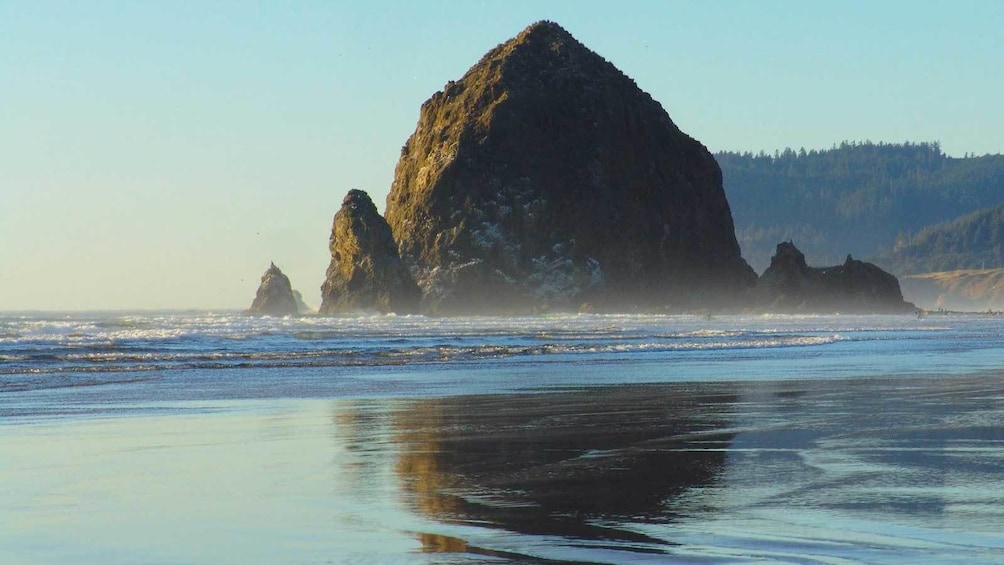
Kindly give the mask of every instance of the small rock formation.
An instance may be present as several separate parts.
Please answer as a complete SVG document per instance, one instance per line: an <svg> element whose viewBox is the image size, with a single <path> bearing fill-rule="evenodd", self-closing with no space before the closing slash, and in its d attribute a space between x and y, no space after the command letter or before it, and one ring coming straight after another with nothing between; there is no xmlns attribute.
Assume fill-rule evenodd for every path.
<svg viewBox="0 0 1004 565"><path fill-rule="evenodd" d="M294 289L293 294L297 305L297 309L299 314L310 314L316 312L308 305L307 305L303 299L302 295L299 291Z"/></svg>
<svg viewBox="0 0 1004 565"><path fill-rule="evenodd" d="M250 314L279 316L294 315L300 313L296 297L297 293L293 290L289 279L273 262L263 275L253 303L247 312Z"/></svg>
<svg viewBox="0 0 1004 565"><path fill-rule="evenodd" d="M420 292L405 264L401 261L390 228L377 210L367 193L360 190L350 190L344 199L340 210L335 214L329 244L331 260L322 288L322 303L318 313L331 314L375 310L381 312L409 313L417 310Z"/></svg>
<svg viewBox="0 0 1004 565"><path fill-rule="evenodd" d="M898 279L873 264L855 260L849 254L843 265L821 268L807 267L805 257L791 241L778 244L770 265L760 278L754 292L759 306L774 311L808 313L852 312L863 313L883 313L914 312L917 308L912 304L904 301Z"/></svg>
<svg viewBox="0 0 1004 565"><path fill-rule="evenodd" d="M422 105L418 125L403 147L387 202L386 216L401 255L424 292L423 309L432 313L501 313L559 308L573 311L586 302L599 309L642 307L719 307L753 285L757 276L741 257L719 167L707 148L678 129L661 105L606 60L591 51L554 22L538 22L488 53L458 81L449 83Z"/></svg>

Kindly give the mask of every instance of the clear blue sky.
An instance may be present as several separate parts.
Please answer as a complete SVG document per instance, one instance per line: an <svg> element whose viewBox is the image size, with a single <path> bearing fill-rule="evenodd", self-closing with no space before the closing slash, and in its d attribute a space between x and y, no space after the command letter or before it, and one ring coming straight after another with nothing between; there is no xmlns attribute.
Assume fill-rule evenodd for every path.
<svg viewBox="0 0 1004 565"><path fill-rule="evenodd" d="M449 80L459 78L485 52L539 19L552 19L617 66L662 103L678 126L714 151L828 147L843 140L939 141L949 154L1004 152L1004 3L997 1L697 2L693 1L545 2L538 1L106 2L0 1L0 309L237 308L249 306L261 275L273 259L315 307L328 258L327 243L332 217L349 188L366 189L382 210L400 148L416 124L420 104Z"/></svg>

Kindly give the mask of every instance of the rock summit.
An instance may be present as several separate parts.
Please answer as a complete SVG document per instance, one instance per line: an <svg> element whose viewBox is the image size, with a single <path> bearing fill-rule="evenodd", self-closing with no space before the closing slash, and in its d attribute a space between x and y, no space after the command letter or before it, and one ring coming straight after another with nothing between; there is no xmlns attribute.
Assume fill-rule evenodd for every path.
<svg viewBox="0 0 1004 565"><path fill-rule="evenodd" d="M430 313L501 313L553 309L574 309L586 302L601 308L712 307L732 302L757 279L741 257L719 167L706 147L679 130L661 105L615 67L553 22L538 22L489 52L458 81L450 82L422 105L417 127L403 147L387 202L386 218L402 259L411 269L424 294L423 308ZM344 262L334 256L336 237L332 236L332 275ZM380 236L382 250L392 238Z"/></svg>

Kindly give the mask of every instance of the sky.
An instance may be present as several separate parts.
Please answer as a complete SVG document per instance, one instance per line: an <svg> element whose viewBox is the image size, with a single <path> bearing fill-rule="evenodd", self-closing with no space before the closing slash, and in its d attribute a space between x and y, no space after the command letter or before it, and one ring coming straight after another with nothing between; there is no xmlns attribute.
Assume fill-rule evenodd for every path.
<svg viewBox="0 0 1004 565"><path fill-rule="evenodd" d="M143 2L12 0L0 2L0 311L33 310L222 309L248 307L266 267L274 260L315 308L329 259L328 242L332 218L348 189L366 189L382 212L400 149L416 126L420 105L448 81L460 78L484 53L539 19L555 20L579 40L614 64L663 105L678 127L713 150L824 149L842 141L938 141L949 155L1004 153L1004 4L997 1L707 1L453 1Z"/></svg>

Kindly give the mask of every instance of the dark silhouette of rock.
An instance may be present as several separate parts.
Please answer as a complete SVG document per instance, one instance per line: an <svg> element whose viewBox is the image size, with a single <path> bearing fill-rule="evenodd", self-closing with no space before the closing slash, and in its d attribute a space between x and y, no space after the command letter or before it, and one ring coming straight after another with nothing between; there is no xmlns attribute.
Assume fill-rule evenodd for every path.
<svg viewBox="0 0 1004 565"><path fill-rule="evenodd" d="M381 312L411 313L417 310L420 292L406 266L400 259L390 228L365 191L351 189L344 199L340 210L335 214L329 244L331 260L322 288L322 304L319 311L322 315L374 310Z"/></svg>
<svg viewBox="0 0 1004 565"><path fill-rule="evenodd" d="M422 105L418 126L403 148L387 203L386 215L403 260L410 265L424 293L424 309L437 313L508 312L557 308L573 310L587 302L599 309L634 307L714 307L754 284L756 276L741 257L719 167L705 147L679 130L662 107L634 82L555 23L540 21L488 53L458 81L451 82Z"/></svg>
<svg viewBox="0 0 1004 565"><path fill-rule="evenodd" d="M251 314L280 316L300 314L296 297L297 292L293 291L289 278L272 262L269 267L264 273L252 304L247 312Z"/></svg>
<svg viewBox="0 0 1004 565"><path fill-rule="evenodd" d="M857 260L848 255L843 265L821 268L808 267L804 256L791 241L778 244L770 265L760 278L754 293L760 306L774 311L789 312L871 312L880 313L913 312L917 310L913 304L904 301L897 278L873 264Z"/></svg>

